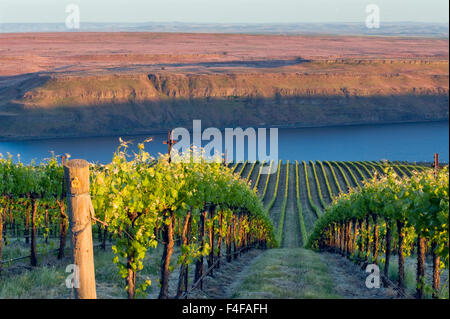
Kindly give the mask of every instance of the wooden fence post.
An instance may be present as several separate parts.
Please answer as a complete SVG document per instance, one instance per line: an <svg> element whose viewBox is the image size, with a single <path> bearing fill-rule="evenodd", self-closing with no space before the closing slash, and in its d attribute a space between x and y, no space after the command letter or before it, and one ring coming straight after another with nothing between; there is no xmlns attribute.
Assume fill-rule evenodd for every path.
<svg viewBox="0 0 450 319"><path fill-rule="evenodd" d="M75 285L76 299L96 299L95 272L94 264L93 245L91 221L91 212L92 206L89 191L89 165L87 161L76 159L68 161L64 165L64 176L67 187L67 199L70 227L72 238L73 257L74 263L78 268L78 275L79 285Z"/></svg>
<svg viewBox="0 0 450 319"><path fill-rule="evenodd" d="M435 164L434 162L434 167L436 170L437 171L438 171L440 167L439 164L439 154L437 153L435 153L434 160Z"/></svg>

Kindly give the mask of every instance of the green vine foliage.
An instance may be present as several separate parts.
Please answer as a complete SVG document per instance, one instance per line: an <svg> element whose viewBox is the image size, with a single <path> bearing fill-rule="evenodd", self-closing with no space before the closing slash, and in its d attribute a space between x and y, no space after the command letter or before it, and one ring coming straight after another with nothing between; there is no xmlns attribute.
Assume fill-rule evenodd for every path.
<svg viewBox="0 0 450 319"><path fill-rule="evenodd" d="M177 220L184 220L188 212L191 214L191 231L189 244L181 246L182 253L178 260L178 264L190 264L200 257L208 254L210 250L209 244L201 245L199 238L200 215L210 207L215 207L217 212L223 213L222 233L226 232L226 226L234 215L246 215L244 222L252 224L245 229L253 238L266 241L269 246L275 242L271 222L264 214L264 210L255 190L251 189L249 182L242 179L229 168L216 161L208 161L201 158L190 157L191 153L176 155L169 164L168 155L163 155L157 161L145 151L144 143L139 145L139 152L130 158L127 144L123 143L116 152L111 163L93 171L91 179L91 193L94 208L98 217L108 224L108 229L117 236L113 250L116 255L114 262L118 265L120 274L125 278L129 276L130 270L135 273L143 269L143 261L149 248L156 247L159 240L158 231L164 223L170 222L170 217L174 216ZM137 293L145 291L150 282L146 281L136 288ZM218 217L207 221L206 228L210 229L213 225L218 225ZM215 227L217 233L220 227Z"/></svg>
<svg viewBox="0 0 450 319"><path fill-rule="evenodd" d="M361 190L355 189L347 194L341 194L317 221L308 241L308 247L316 249L326 241L331 229L341 222L346 222L352 220L362 220L369 216L378 216L377 222L380 226L380 234L384 235L386 224L401 221L405 225L403 229L405 236L405 256L409 255L411 247L419 234L430 243L436 243L437 247L435 252L441 259L441 268L449 266L449 174L448 166L437 172L433 170L426 170L422 172L414 171L411 177L399 177L393 168L385 167L385 175L380 177L375 175L370 182L366 182ZM363 243L358 240L357 244L360 251ZM368 234L362 233L363 237ZM383 252L384 247L380 247Z"/></svg>

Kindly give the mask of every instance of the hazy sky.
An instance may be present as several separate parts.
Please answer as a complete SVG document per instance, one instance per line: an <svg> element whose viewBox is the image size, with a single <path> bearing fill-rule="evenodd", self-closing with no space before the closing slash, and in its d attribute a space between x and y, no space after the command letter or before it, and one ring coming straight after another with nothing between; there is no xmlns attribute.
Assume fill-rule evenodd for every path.
<svg viewBox="0 0 450 319"><path fill-rule="evenodd" d="M366 17L365 8L367 4L377 4L380 9L381 22L404 21L437 22L449 22L449 4L448 0L302 0L66 0L0 0L0 23L22 22L64 22L66 17L65 6L72 3L79 5L81 22L188 22L247 23L292 22L359 22L364 23Z"/></svg>

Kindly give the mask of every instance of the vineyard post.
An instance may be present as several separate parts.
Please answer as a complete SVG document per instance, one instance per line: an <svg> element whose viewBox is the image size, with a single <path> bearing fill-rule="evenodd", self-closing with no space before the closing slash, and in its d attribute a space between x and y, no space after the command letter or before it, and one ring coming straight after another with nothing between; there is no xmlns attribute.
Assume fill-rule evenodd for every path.
<svg viewBox="0 0 450 319"><path fill-rule="evenodd" d="M64 257L64 253L66 242L67 225L67 221L68 217L65 211L64 198L65 182L63 179L62 184L62 191L60 195L60 198L57 198L56 201L59 207L60 213L59 211L60 227L60 241L59 245L58 258L60 260ZM66 156L64 154L62 157L62 164L64 168L64 165L66 160Z"/></svg>
<svg viewBox="0 0 450 319"><path fill-rule="evenodd" d="M372 213L373 225L373 255L374 263L377 264L378 264L378 256L379 250L378 252L379 246L379 227L377 217L377 215Z"/></svg>
<svg viewBox="0 0 450 319"><path fill-rule="evenodd" d="M207 212L204 208L200 215L200 224L199 226L200 230L199 237L198 241L200 242L200 246L199 249L203 251L205 244L205 228L206 216ZM194 282L196 282L202 277L203 273L203 263L204 259L202 254L196 262L196 264ZM201 280L200 285L200 289L203 289L203 280Z"/></svg>
<svg viewBox="0 0 450 319"><path fill-rule="evenodd" d="M386 248L385 257L384 274L385 278L388 278L389 273L389 269L391 252L392 232L391 233L392 222L390 219L386 219ZM387 285L387 281L385 279L385 285Z"/></svg>
<svg viewBox="0 0 450 319"><path fill-rule="evenodd" d="M161 262L161 286L160 293L158 299L168 299L169 280L170 270L170 263L171 257L173 253L174 241L173 227L174 223L174 213L171 211L167 211L164 219L165 221L163 225L163 234L164 248L162 257Z"/></svg>
<svg viewBox="0 0 450 319"><path fill-rule="evenodd" d="M177 141L173 139L172 134L172 130L169 130L168 135L168 139L165 141L163 141L163 144L167 144L168 146L168 153L169 157L168 161L170 164L172 160L171 155L172 148L177 142Z"/></svg>
<svg viewBox="0 0 450 319"><path fill-rule="evenodd" d="M28 244L30 243L29 232L29 231L30 213L32 208L31 207L31 203L28 203L26 211L25 220L25 226L24 231L25 239L25 243Z"/></svg>
<svg viewBox="0 0 450 319"><path fill-rule="evenodd" d="M183 261L181 265L178 283L177 287L177 291L176 298L180 297L183 291L183 285L186 279L186 275L188 267L186 260L183 260ZM188 232L190 221L191 213L192 212L188 211L183 225L182 232L180 237L181 239L181 243L182 247L187 247L188 245ZM185 286L185 290L187 291L187 283ZM186 255L185 258L187 257Z"/></svg>
<svg viewBox="0 0 450 319"><path fill-rule="evenodd" d="M233 217L228 220L227 230L226 241L226 258L227 262L231 262L232 260L232 256L231 242L232 226L234 222L232 219Z"/></svg>
<svg viewBox="0 0 450 319"><path fill-rule="evenodd" d="M189 211L188 216L189 218L187 228L186 242L186 246L188 246L190 244L191 232L191 214ZM188 290L189 280L189 266L187 263L186 266L184 278L184 288L186 292Z"/></svg>
<svg viewBox="0 0 450 319"><path fill-rule="evenodd" d="M108 226L106 225L104 226L103 227L103 233L101 247L102 250L106 251L106 242L108 235ZM101 235L102 228L99 224L99 231Z"/></svg>
<svg viewBox="0 0 450 319"><path fill-rule="evenodd" d="M216 269L219 269L221 264L221 252L223 231L222 226L223 228L223 212L219 212L219 222L218 220L219 231L217 245L217 251L218 249L217 258L217 264Z"/></svg>
<svg viewBox="0 0 450 319"><path fill-rule="evenodd" d="M435 158L434 165L436 172L438 171L440 167L439 164L439 154L437 153L435 153L434 160Z"/></svg>
<svg viewBox="0 0 450 319"><path fill-rule="evenodd" d="M3 211L0 211L0 276L1 278L2 264L2 256L3 234ZM8 205L9 201L7 196L4 196L5 202L5 207L4 211L6 212L8 208Z"/></svg>
<svg viewBox="0 0 450 319"><path fill-rule="evenodd" d="M405 280L404 259L404 254L405 236L403 226L404 228L404 222L397 219L398 246L398 279L399 293L400 295L404 293L405 285Z"/></svg>
<svg viewBox="0 0 450 319"><path fill-rule="evenodd" d="M433 267L433 284L432 286L433 290L432 295L433 299L437 299L439 298L440 280L440 266L439 268L440 262L440 257L436 252L437 246L436 242L432 242L431 249L432 249Z"/></svg>
<svg viewBox="0 0 450 319"><path fill-rule="evenodd" d="M358 259L360 259L363 257L364 241L364 234L365 230L362 218L361 217L358 221L358 227L360 231L359 233L358 248Z"/></svg>
<svg viewBox="0 0 450 319"><path fill-rule="evenodd" d="M37 194L32 194L31 197L32 208L31 211L31 240L30 251L31 259L30 257L31 266L33 267L37 266L36 244L36 225L37 205Z"/></svg>
<svg viewBox="0 0 450 319"><path fill-rule="evenodd" d="M343 222L343 226L344 244L344 249L343 256L346 257L348 256L348 222L346 221Z"/></svg>
<svg viewBox="0 0 450 319"><path fill-rule="evenodd" d="M352 253L352 242L353 244L352 235L352 222L351 218L348 222L348 229L347 234L348 238L347 239L348 245L347 254L347 258L351 258L350 257Z"/></svg>
<svg viewBox="0 0 450 319"><path fill-rule="evenodd" d="M59 207L60 229L60 239L58 255L58 259L62 259L64 257L64 253L66 241L67 225L67 213L66 215L64 208L65 210L63 195L61 195L61 199L56 201Z"/></svg>
<svg viewBox="0 0 450 319"><path fill-rule="evenodd" d="M68 161L64 165L64 176L67 187L67 199L70 227L72 237L73 261L77 268L77 277L80 283L75 288L77 299L96 299L95 274L93 249L91 219L92 207L91 200L89 194L89 165L87 161L78 159Z"/></svg>
<svg viewBox="0 0 450 319"><path fill-rule="evenodd" d="M432 247L433 271L433 286L432 284L433 290L432 297L436 299L439 298L440 278L440 272L439 268L440 262L440 258L437 254L436 252L437 246L436 242L432 242ZM439 161L439 154L435 152L435 162L434 166L435 170L435 176L438 176L439 168L440 170Z"/></svg>
<svg viewBox="0 0 450 319"><path fill-rule="evenodd" d="M45 228L49 228L48 215L48 203L45 207L45 211L44 218ZM46 238L45 236L45 244L48 244L48 238L50 234L47 234Z"/></svg>
<svg viewBox="0 0 450 319"><path fill-rule="evenodd" d="M337 236L336 231L335 224L332 224L331 228L332 236L332 244L333 252L335 253L337 252L336 245L337 247L336 242L337 242L336 237Z"/></svg>
<svg viewBox="0 0 450 319"><path fill-rule="evenodd" d="M336 222L335 224L336 236L336 253L338 253L340 254L341 245L340 228L340 223Z"/></svg>
<svg viewBox="0 0 450 319"><path fill-rule="evenodd" d="M236 259L237 257L237 226L238 228L237 221L238 223L237 218L238 217L234 216L233 221L232 237L233 243L233 259Z"/></svg>
<svg viewBox="0 0 450 319"><path fill-rule="evenodd" d="M214 258L215 232L214 222L215 210L215 206L211 205L209 209L209 213L210 221L211 224L209 230L209 238L210 250L207 263L208 263L208 268L212 267L214 264ZM213 271L215 270L211 268L210 275L213 276Z"/></svg>
<svg viewBox="0 0 450 319"><path fill-rule="evenodd" d="M371 231L370 222L370 216L368 215L367 214L365 218L366 226L366 231L367 231L365 239L365 261L369 261L370 255L370 229Z"/></svg>
<svg viewBox="0 0 450 319"><path fill-rule="evenodd" d="M352 249L351 251L353 255L356 251L357 239L359 230L358 229L357 222L356 218L352 218L352 222L354 230L353 234L352 243Z"/></svg>
<svg viewBox="0 0 450 319"><path fill-rule="evenodd" d="M416 296L418 299L422 299L423 297L425 272L425 238L419 233L417 241L417 266L416 279L417 283L416 292Z"/></svg>

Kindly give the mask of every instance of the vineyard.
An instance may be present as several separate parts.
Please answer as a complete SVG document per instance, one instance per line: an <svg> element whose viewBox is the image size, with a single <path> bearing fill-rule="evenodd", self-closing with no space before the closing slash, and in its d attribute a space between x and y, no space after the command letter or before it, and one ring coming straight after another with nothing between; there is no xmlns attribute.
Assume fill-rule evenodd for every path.
<svg viewBox="0 0 450 319"><path fill-rule="evenodd" d="M254 187L260 190L259 195L274 226L277 241L282 248L305 247L321 251L330 251L338 253L363 266L373 263L380 265L383 271L383 282L393 284L401 297L448 296L448 267L449 263L448 224L448 166L440 170L439 174L428 165L421 165L399 162L350 162L308 161L283 164L279 161L277 174L263 176L255 175L251 180L259 181ZM397 186L391 189L386 184ZM407 281L404 274L409 271ZM397 268L393 263L394 258L397 262ZM246 166L242 164L237 169Z"/></svg>
<svg viewBox="0 0 450 319"><path fill-rule="evenodd" d="M331 251L344 255L354 262L362 264L374 263L383 266L383 280L398 283L399 293L407 297L409 287L405 280L406 265L412 259L417 259L417 284L412 283L418 297L442 295L441 287L448 287L448 264L448 168L443 168L437 177L431 166L400 162L353 162L309 161L223 164L206 162L200 159L172 158L162 156L156 160L149 155L141 143L138 154L129 155L127 143L122 143L109 165L89 165L90 188L75 194L69 189L80 186L77 179L67 184L69 174L59 158L54 157L40 164L25 165L13 163L12 158L0 158L0 296L8 290L7 279L26 273L43 281L45 269L52 269L59 279L67 276L64 269L70 259L70 246L65 243L71 238L67 203L64 199L89 194L92 201L92 231L97 289L101 297L126 297L169 298L187 298L218 270L250 253L253 249L264 250L276 247L291 249L305 247L320 251ZM62 279L51 292L58 298L70 297ZM277 172L270 175L261 174L263 166L276 166ZM432 278L425 277L429 257L433 271ZM397 257L399 269L392 269L392 262ZM430 207L430 203L432 217L421 213ZM26 291L16 291L20 295L29 296Z"/></svg>

